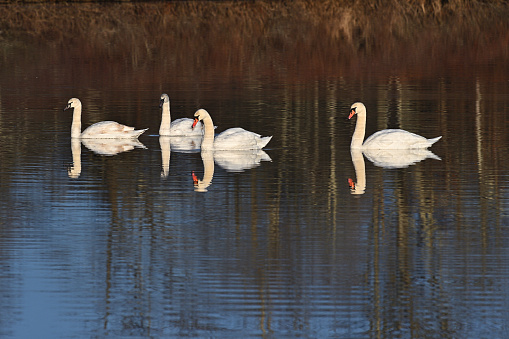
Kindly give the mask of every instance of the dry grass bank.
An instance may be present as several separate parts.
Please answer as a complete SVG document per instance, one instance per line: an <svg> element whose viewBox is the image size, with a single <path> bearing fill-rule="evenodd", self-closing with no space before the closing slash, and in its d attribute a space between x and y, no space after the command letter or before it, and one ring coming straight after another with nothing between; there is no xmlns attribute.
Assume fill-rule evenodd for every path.
<svg viewBox="0 0 509 339"><path fill-rule="evenodd" d="M97 56L129 59L135 64L147 60L157 60L175 54L174 58L195 59L196 63L205 58L212 64L223 63L222 67L242 67L242 63L253 62L274 55L287 66L298 68L301 63L316 63L312 69L330 69L329 64L344 64L367 57L394 63L417 62L430 58L441 59L445 62L455 62L455 58L490 61L499 58L507 58L509 54L509 5L508 1L426 0L395 0L381 1L359 0L297 0L285 2L270 1L174 2L134 3L15 3L0 6L0 39L6 41L28 41L42 45L64 44L79 50L79 55L87 57Z"/></svg>

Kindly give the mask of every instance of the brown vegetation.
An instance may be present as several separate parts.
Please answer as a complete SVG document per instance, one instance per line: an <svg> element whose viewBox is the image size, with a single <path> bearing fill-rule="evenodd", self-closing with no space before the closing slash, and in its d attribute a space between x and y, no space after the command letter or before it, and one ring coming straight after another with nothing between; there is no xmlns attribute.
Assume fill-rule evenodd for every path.
<svg viewBox="0 0 509 339"><path fill-rule="evenodd" d="M343 64L375 55L380 62L405 63L424 58L442 59L446 62L455 62L455 57L468 58L478 61L506 58L509 54L509 5L506 1L428 0L397 0L381 1L359 0L298 0L285 2L267 1L181 2L129 3L39 3L28 4L14 3L0 7L0 39L11 41L27 40L39 44L64 44L80 50L82 56L91 51L96 55L127 58L136 64L143 60L157 60L176 50L186 52L178 55L187 58L196 58L197 62L205 57L210 63L219 62L238 66L245 62L255 62L266 55L278 55L287 67L298 68L300 63L315 63L314 71L321 68L330 70L328 64ZM464 56L464 45L469 45L470 55Z"/></svg>

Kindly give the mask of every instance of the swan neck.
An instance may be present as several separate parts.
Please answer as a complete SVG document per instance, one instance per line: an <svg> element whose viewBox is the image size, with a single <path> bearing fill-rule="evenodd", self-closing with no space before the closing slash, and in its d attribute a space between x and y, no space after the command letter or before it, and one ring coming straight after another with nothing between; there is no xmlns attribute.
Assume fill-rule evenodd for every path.
<svg viewBox="0 0 509 339"><path fill-rule="evenodd" d="M204 133L202 142L201 147L202 150L208 150L213 149L214 137L214 127L212 119L210 116L206 116L202 121L204 125Z"/></svg>
<svg viewBox="0 0 509 339"><path fill-rule="evenodd" d="M79 138L81 134L81 110L82 110L81 106L78 106L74 107L72 124L71 127L71 138Z"/></svg>
<svg viewBox="0 0 509 339"><path fill-rule="evenodd" d="M362 146L365 134L366 120L366 116L365 112L359 112L357 115L357 120L355 129L352 137L351 146L352 149L361 148Z"/></svg>
<svg viewBox="0 0 509 339"><path fill-rule="evenodd" d="M171 121L170 106L169 102L164 102L162 108L162 115L159 133L161 135L169 135L171 125Z"/></svg>

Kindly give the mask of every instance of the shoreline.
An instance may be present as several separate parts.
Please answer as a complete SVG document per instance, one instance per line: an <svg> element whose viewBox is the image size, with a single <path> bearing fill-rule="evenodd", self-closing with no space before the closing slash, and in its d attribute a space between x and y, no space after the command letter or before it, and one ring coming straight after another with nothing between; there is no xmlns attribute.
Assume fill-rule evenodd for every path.
<svg viewBox="0 0 509 339"><path fill-rule="evenodd" d="M426 0L393 0L386 6L371 5L370 1L314 1L297 0L285 3L268 1L244 2L211 2L87 3L48 3L0 5L0 44L13 43L52 52L53 46L64 46L71 57L100 62L107 59L142 67L144 63L167 63L169 55L173 64L197 64L192 69L208 71L212 68L238 73L247 72L246 65L255 65L263 71L284 67L290 75L303 69L312 70L309 76L339 74L347 67L354 75L357 69L368 67L376 68L409 67L415 64L429 65L435 69L445 65L502 64L509 58L509 3L502 1L487 4L476 1L452 0L446 5ZM61 54L54 58L65 58Z"/></svg>

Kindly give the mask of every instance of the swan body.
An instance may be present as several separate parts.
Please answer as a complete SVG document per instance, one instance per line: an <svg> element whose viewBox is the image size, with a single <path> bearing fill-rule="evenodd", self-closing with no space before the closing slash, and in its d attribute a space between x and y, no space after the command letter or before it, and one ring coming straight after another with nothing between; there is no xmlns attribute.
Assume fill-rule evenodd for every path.
<svg viewBox="0 0 509 339"><path fill-rule="evenodd" d="M400 129L387 129L376 132L364 141L366 121L366 109L363 103L357 102L352 105L350 110L349 119L351 119L356 114L358 117L355 130L352 137L351 148L354 149L424 149L429 147L440 139L441 136L435 138L429 139L413 133Z"/></svg>
<svg viewBox="0 0 509 339"><path fill-rule="evenodd" d="M193 128L193 119L187 118L182 118L171 121L170 106L170 102L168 94L162 94L160 100L160 106L162 109L162 116L161 123L159 131L160 136L203 136L203 125L197 128Z"/></svg>
<svg viewBox="0 0 509 339"><path fill-rule="evenodd" d="M200 120L204 126L204 134L201 145L201 150L240 150L261 149L266 146L273 136L263 137L256 133L248 131L242 128L231 128L226 130L214 137L214 128L212 119L207 111L203 109L199 109L194 115L193 129Z"/></svg>
<svg viewBox="0 0 509 339"><path fill-rule="evenodd" d="M128 126L112 121L102 121L94 124L88 127L81 133L81 117L82 105L80 100L76 98L71 98L64 110L72 108L74 109L71 130L71 138L94 139L116 139L137 138L148 129L137 130L133 127Z"/></svg>

